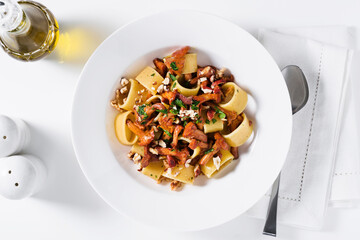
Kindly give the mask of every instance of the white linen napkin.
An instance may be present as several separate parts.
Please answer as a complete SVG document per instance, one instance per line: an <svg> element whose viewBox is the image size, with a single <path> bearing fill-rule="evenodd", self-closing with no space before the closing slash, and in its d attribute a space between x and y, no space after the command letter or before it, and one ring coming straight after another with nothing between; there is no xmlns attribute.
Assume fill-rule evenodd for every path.
<svg viewBox="0 0 360 240"><path fill-rule="evenodd" d="M282 171L279 196L278 211L278 223L311 229L320 229L323 223L325 213L331 197L333 205L356 200L360 198L359 153L357 147L359 143L353 95L349 94L352 84L349 79L353 53L348 47L354 44L354 35L350 29L337 27L333 28L301 28L272 31L266 30L261 30L258 38L274 58L281 69L288 65L297 65L303 70L308 82L310 94L308 103L302 110L293 116L293 136L287 159ZM251 216L264 218L268 209L269 193L246 213Z"/></svg>

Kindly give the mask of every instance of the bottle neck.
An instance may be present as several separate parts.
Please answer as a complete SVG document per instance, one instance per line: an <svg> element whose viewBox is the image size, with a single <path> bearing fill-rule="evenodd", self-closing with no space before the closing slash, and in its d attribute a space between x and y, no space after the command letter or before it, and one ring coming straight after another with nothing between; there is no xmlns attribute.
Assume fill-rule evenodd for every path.
<svg viewBox="0 0 360 240"><path fill-rule="evenodd" d="M0 0L0 32L10 32L19 30L26 26L26 16L20 5L15 1L13 0Z"/></svg>
<svg viewBox="0 0 360 240"><path fill-rule="evenodd" d="M8 31L8 33L15 34L21 34L27 32L30 26L30 19L27 17L25 12L23 10L22 12L22 17L20 23L12 30Z"/></svg>

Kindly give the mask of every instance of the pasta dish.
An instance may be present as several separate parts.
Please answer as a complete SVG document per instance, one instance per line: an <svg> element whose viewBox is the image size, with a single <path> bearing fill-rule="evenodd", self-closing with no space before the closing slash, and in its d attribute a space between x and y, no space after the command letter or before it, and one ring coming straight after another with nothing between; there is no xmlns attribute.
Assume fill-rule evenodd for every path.
<svg viewBox="0 0 360 240"><path fill-rule="evenodd" d="M159 182L170 181L171 190L177 190L185 183L192 184L199 175L203 174L207 177L211 178L234 160L239 158L239 152L238 147L245 143L252 133L253 129L252 121L248 119L244 112L248 98L247 93L235 83L233 75L227 73L226 68L219 69L210 65L200 67L197 63L197 54L190 52L190 47L184 47L161 59L156 57L153 61L154 67L146 66L134 79L122 77L120 81L120 87L116 90L114 98L110 104L119 112L115 119L115 131L118 141L124 145L133 146L127 156L138 166L138 171Z"/></svg>

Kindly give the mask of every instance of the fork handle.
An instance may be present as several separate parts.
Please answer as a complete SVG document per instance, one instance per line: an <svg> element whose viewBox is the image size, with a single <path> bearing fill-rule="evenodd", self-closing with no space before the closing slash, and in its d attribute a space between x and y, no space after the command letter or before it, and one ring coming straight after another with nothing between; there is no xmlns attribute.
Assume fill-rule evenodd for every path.
<svg viewBox="0 0 360 240"><path fill-rule="evenodd" d="M273 184L271 193L270 198L265 224L263 231L263 234L271 236L276 237L277 221L277 213L278 197L280 178L281 173L280 172L277 178Z"/></svg>

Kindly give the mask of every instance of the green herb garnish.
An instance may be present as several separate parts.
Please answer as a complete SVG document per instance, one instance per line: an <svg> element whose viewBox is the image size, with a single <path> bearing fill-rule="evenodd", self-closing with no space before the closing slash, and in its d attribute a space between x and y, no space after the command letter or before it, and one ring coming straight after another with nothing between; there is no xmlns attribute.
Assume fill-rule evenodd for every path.
<svg viewBox="0 0 360 240"><path fill-rule="evenodd" d="M218 115L220 119L224 119L226 116L226 114L216 107L215 109L217 114L218 114Z"/></svg>
<svg viewBox="0 0 360 240"><path fill-rule="evenodd" d="M169 74L171 79L174 81L178 81L177 80L175 76L171 74ZM174 87L174 86L173 85L173 87Z"/></svg>
<svg viewBox="0 0 360 240"><path fill-rule="evenodd" d="M138 107L138 111L137 111L139 115L144 116L143 119L143 120L147 119L148 115L147 114L144 110L144 108L147 106L144 104Z"/></svg>
<svg viewBox="0 0 360 240"><path fill-rule="evenodd" d="M182 107L186 108L186 107L182 101L183 100L177 99L175 99L174 102L174 104L180 107Z"/></svg>
<svg viewBox="0 0 360 240"><path fill-rule="evenodd" d="M171 62L170 65L171 68L176 71L178 70L178 68L175 62Z"/></svg>
<svg viewBox="0 0 360 240"><path fill-rule="evenodd" d="M172 137L172 134L168 131L164 129L161 129L170 137Z"/></svg>
<svg viewBox="0 0 360 240"><path fill-rule="evenodd" d="M168 113L167 109L159 109L161 110L157 109L156 111L161 113L166 114Z"/></svg>
<svg viewBox="0 0 360 240"><path fill-rule="evenodd" d="M187 125L187 121L184 121L183 126L185 127Z"/></svg>
<svg viewBox="0 0 360 240"><path fill-rule="evenodd" d="M208 119L206 120L205 121L206 124L210 124L210 122Z"/></svg>
<svg viewBox="0 0 360 240"><path fill-rule="evenodd" d="M199 108L197 105L201 102L194 100L192 100L191 109L194 110L198 110Z"/></svg>
<svg viewBox="0 0 360 240"><path fill-rule="evenodd" d="M214 118L213 120L212 118L212 122L213 124L218 121Z"/></svg>
<svg viewBox="0 0 360 240"><path fill-rule="evenodd" d="M155 73L154 73L152 74L151 75L151 76L155 76Z"/></svg>
<svg viewBox="0 0 360 240"><path fill-rule="evenodd" d="M176 149L172 149L171 152L174 152L175 150Z"/></svg>
<svg viewBox="0 0 360 240"><path fill-rule="evenodd" d="M206 151L205 152L204 154L207 154L215 150L212 148Z"/></svg>
<svg viewBox="0 0 360 240"><path fill-rule="evenodd" d="M202 121L198 119L196 120L196 124L201 123L202 123Z"/></svg>
<svg viewBox="0 0 360 240"><path fill-rule="evenodd" d="M173 109L170 110L170 114L171 113L175 115L179 114L179 110L171 108Z"/></svg>

